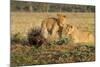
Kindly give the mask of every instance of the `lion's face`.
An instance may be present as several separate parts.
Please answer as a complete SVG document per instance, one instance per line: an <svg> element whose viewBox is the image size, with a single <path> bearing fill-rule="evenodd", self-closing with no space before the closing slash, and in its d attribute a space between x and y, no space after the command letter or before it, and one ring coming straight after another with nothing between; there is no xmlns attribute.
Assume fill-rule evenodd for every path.
<svg viewBox="0 0 100 67"><path fill-rule="evenodd" d="M67 24L65 28L65 33L68 35L72 34L73 30L74 30L74 26Z"/></svg>
<svg viewBox="0 0 100 67"><path fill-rule="evenodd" d="M59 22L59 24L62 28L66 23L65 24L66 16L62 14L57 14Z"/></svg>

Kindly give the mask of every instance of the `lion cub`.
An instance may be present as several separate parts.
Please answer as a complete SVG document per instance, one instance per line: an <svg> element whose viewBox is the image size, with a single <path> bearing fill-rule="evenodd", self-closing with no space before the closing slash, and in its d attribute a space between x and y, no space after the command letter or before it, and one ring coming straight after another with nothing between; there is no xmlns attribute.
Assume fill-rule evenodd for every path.
<svg viewBox="0 0 100 67"><path fill-rule="evenodd" d="M65 33L66 35L71 37L72 38L74 43L94 43L94 37L91 33L87 32L84 32L77 29L78 28L72 25L68 24L67 24L65 28L66 32Z"/></svg>
<svg viewBox="0 0 100 67"><path fill-rule="evenodd" d="M57 18L52 17L50 18L45 19L42 21L41 28L41 34L45 39L54 40L59 39L60 35L61 37L62 30L61 30L65 24L66 22L65 23L66 17L66 16L62 14L57 14ZM58 33L58 31L59 31L59 32ZM58 34L59 34L59 35L58 36Z"/></svg>

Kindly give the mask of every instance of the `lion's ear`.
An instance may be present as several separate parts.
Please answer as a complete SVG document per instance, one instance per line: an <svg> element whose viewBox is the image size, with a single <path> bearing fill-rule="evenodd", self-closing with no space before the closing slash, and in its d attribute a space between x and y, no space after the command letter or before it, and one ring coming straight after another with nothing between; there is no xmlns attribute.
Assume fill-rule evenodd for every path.
<svg viewBox="0 0 100 67"><path fill-rule="evenodd" d="M62 17L66 18L66 15L61 14L57 14L58 17Z"/></svg>

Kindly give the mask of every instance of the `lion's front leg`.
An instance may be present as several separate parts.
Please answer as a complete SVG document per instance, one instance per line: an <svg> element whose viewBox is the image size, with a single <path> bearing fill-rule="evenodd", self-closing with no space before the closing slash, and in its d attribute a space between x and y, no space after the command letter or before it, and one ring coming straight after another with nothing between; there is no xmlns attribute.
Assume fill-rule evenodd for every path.
<svg viewBox="0 0 100 67"><path fill-rule="evenodd" d="M48 32L46 28L42 28L41 30L41 34L43 38L47 39L48 35Z"/></svg>
<svg viewBox="0 0 100 67"><path fill-rule="evenodd" d="M59 28L57 25L55 25L52 30L52 34L51 35L53 40L58 40L59 38L60 37L58 32Z"/></svg>

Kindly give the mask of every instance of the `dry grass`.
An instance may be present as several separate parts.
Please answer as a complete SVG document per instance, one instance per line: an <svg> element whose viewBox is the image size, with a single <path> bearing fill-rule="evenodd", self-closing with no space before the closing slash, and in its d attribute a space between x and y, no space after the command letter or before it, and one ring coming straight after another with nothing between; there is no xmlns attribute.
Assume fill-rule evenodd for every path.
<svg viewBox="0 0 100 67"><path fill-rule="evenodd" d="M68 45L59 45L61 46L57 45L53 45L49 46L44 45L40 46L42 47L36 48L33 46L29 47L31 46L23 46L19 44L15 44L17 45L12 45L11 54L12 52L11 57L11 64L12 66L16 66L31 65L35 65L46 64L65 63L81 62L86 62L95 61L95 47L93 46L87 46L83 45L81 46L73 44L71 45L72 44Z"/></svg>
<svg viewBox="0 0 100 67"><path fill-rule="evenodd" d="M87 45L82 43L82 45L78 44L69 43L71 44L55 45L56 44L50 45L43 45L38 48L37 48L33 46L27 46L27 44L24 45L20 44L11 45L11 63L12 67L18 65L16 66L29 65L46 64L63 63L80 62L96 61L95 60L95 46L85 46ZM21 12L23 13L19 12L11 12L11 35L15 34L19 32L24 36L24 35L27 36L27 34L31 28L36 27L40 27L41 23L44 18L51 17L56 17L56 14L58 13L47 13L49 14L43 13L27 13ZM64 13L67 17L67 21L65 21L76 26L81 30L84 31L88 31L92 33L93 34L94 34L94 30L95 18L94 13Z"/></svg>
<svg viewBox="0 0 100 67"><path fill-rule="evenodd" d="M27 13L21 12L23 13L19 12L12 12L11 15L11 33L13 34L19 32L23 34L27 34L28 31L33 27L40 27L41 23L44 18L51 17L56 17L56 14L58 13L47 13L49 14L45 13ZM86 31L93 31L94 29L94 21L95 21L94 17L94 13L62 13L64 14L68 17L65 19L67 19L66 23L67 22L76 26L80 29Z"/></svg>

